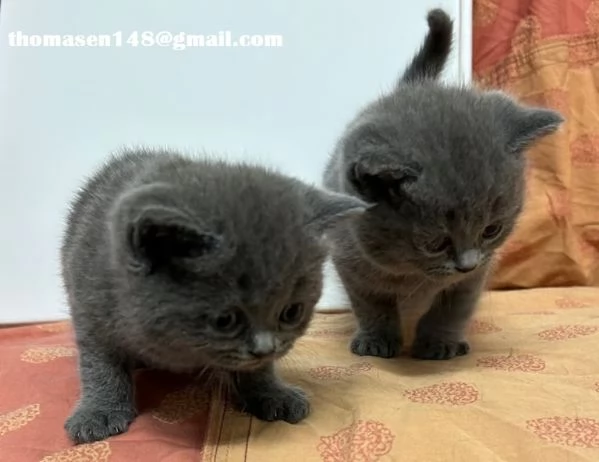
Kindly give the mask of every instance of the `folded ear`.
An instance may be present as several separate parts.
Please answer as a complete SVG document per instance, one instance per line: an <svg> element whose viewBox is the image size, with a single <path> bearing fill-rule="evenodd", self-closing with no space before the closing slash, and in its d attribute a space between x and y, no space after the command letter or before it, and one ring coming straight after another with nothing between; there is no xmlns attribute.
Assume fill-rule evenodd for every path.
<svg viewBox="0 0 599 462"><path fill-rule="evenodd" d="M320 236L343 221L359 216L366 211L370 205L359 199L351 196L323 190L316 188L310 188L306 195L307 207L307 217L306 221L307 227L317 235Z"/></svg>
<svg viewBox="0 0 599 462"><path fill-rule="evenodd" d="M198 223L198 219L176 205L173 200L174 191L169 185L153 184L140 187L123 195L118 201L113 210L112 221L113 244L117 246L116 251L120 251L127 255L126 263L130 270L147 274L177 264L198 264L200 260L212 255L220 248L222 240L218 235L206 230Z"/></svg>

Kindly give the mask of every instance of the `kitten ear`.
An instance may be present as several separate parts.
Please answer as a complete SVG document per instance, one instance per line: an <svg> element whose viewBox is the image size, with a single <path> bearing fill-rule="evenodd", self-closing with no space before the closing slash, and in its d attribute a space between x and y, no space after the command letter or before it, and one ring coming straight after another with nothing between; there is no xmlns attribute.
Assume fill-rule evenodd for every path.
<svg viewBox="0 0 599 462"><path fill-rule="evenodd" d="M348 195L331 192L315 188L311 188L306 195L307 207L307 225L309 229L319 236L343 221L359 216L365 212L370 205L359 199Z"/></svg>
<svg viewBox="0 0 599 462"><path fill-rule="evenodd" d="M544 108L534 107L529 107L518 103L505 93L500 90L486 92L485 97L489 99L495 107L499 115L499 121L504 126L507 131L507 149L513 153L520 153L529 148L534 142L543 137L552 134L558 130L565 120L563 116L556 111Z"/></svg>
<svg viewBox="0 0 599 462"><path fill-rule="evenodd" d="M521 107L518 114L512 123L509 147L510 151L515 153L523 151L528 148L537 140L556 132L565 120L558 112L543 108L532 108Z"/></svg>
<svg viewBox="0 0 599 462"><path fill-rule="evenodd" d="M421 169L419 165L415 163L402 163L397 159L390 156L384 156L376 157L369 155L365 155L357 161L348 166L347 175L347 180L360 195L367 200L373 202L388 201L403 196L405 192L405 186L417 180L421 173Z"/></svg>
<svg viewBox="0 0 599 462"><path fill-rule="evenodd" d="M128 257L127 264L131 270L148 274L160 268L167 267L175 263L190 262L211 255L220 247L221 238L215 234L204 230L194 217L175 205L172 200L173 191L169 185L152 184L138 188L122 196L115 206L113 214L113 234L116 233L113 242L118 242Z"/></svg>
<svg viewBox="0 0 599 462"><path fill-rule="evenodd" d="M216 235L202 230L180 211L176 209L157 205L149 205L140 210L132 219L129 224L127 234L128 244L133 257L134 267L152 271L178 261L193 260L201 258L211 254L220 246L220 240Z"/></svg>
<svg viewBox="0 0 599 462"><path fill-rule="evenodd" d="M421 175L421 167L415 162L408 161L402 157L393 144L393 133L386 133L385 128L370 124L366 124L356 129L345 141L344 148L347 158L355 160L347 166L346 175L346 180L362 198L370 202L388 201L393 197L404 195L404 188L407 184L416 180Z"/></svg>

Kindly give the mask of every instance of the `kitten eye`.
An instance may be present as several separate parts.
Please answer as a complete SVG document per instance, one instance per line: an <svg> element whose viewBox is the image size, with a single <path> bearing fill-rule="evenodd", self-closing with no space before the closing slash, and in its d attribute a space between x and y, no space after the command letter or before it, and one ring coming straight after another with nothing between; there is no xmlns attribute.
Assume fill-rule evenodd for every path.
<svg viewBox="0 0 599 462"><path fill-rule="evenodd" d="M219 331L223 333L230 333L234 331L238 328L241 321L241 316L238 310L231 310L221 314L214 318L212 323L214 328Z"/></svg>
<svg viewBox="0 0 599 462"><path fill-rule="evenodd" d="M431 241L425 245L425 250L432 254L438 254L443 252L447 250L451 247L452 243L451 239L448 237L445 237Z"/></svg>
<svg viewBox="0 0 599 462"><path fill-rule="evenodd" d="M487 240L492 239L498 236L502 230L502 225L498 224L493 224L488 226L483 230L482 237Z"/></svg>
<svg viewBox="0 0 599 462"><path fill-rule="evenodd" d="M281 313L279 318L282 323L287 324L293 324L297 322L302 318L304 311L304 305L301 303L294 303L286 306Z"/></svg>

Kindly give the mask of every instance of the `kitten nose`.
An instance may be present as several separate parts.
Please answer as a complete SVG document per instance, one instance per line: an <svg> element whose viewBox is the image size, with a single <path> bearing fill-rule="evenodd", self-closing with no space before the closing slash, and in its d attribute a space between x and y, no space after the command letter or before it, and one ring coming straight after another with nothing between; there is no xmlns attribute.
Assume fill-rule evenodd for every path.
<svg viewBox="0 0 599 462"><path fill-rule="evenodd" d="M461 253L457 258L455 264L455 269L459 272L463 273L467 273L472 271L477 268L481 258L481 255L479 251L474 249L470 249Z"/></svg>
<svg viewBox="0 0 599 462"><path fill-rule="evenodd" d="M251 355L259 358L269 356L275 352L275 340L273 335L269 333L262 332L254 335L252 348L250 350Z"/></svg>

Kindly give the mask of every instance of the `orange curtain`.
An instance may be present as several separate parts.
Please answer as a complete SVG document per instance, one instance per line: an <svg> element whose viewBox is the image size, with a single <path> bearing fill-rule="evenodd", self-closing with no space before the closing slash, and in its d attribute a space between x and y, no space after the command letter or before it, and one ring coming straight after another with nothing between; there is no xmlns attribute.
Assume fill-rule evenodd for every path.
<svg viewBox="0 0 599 462"><path fill-rule="evenodd" d="M527 203L517 229L510 240L498 254L496 269L490 287L496 289L576 285L599 285L599 0L474 0L473 59L474 79L480 87L503 88L526 103L553 108L561 112L567 120L560 132L540 142L529 153L527 179Z"/></svg>

